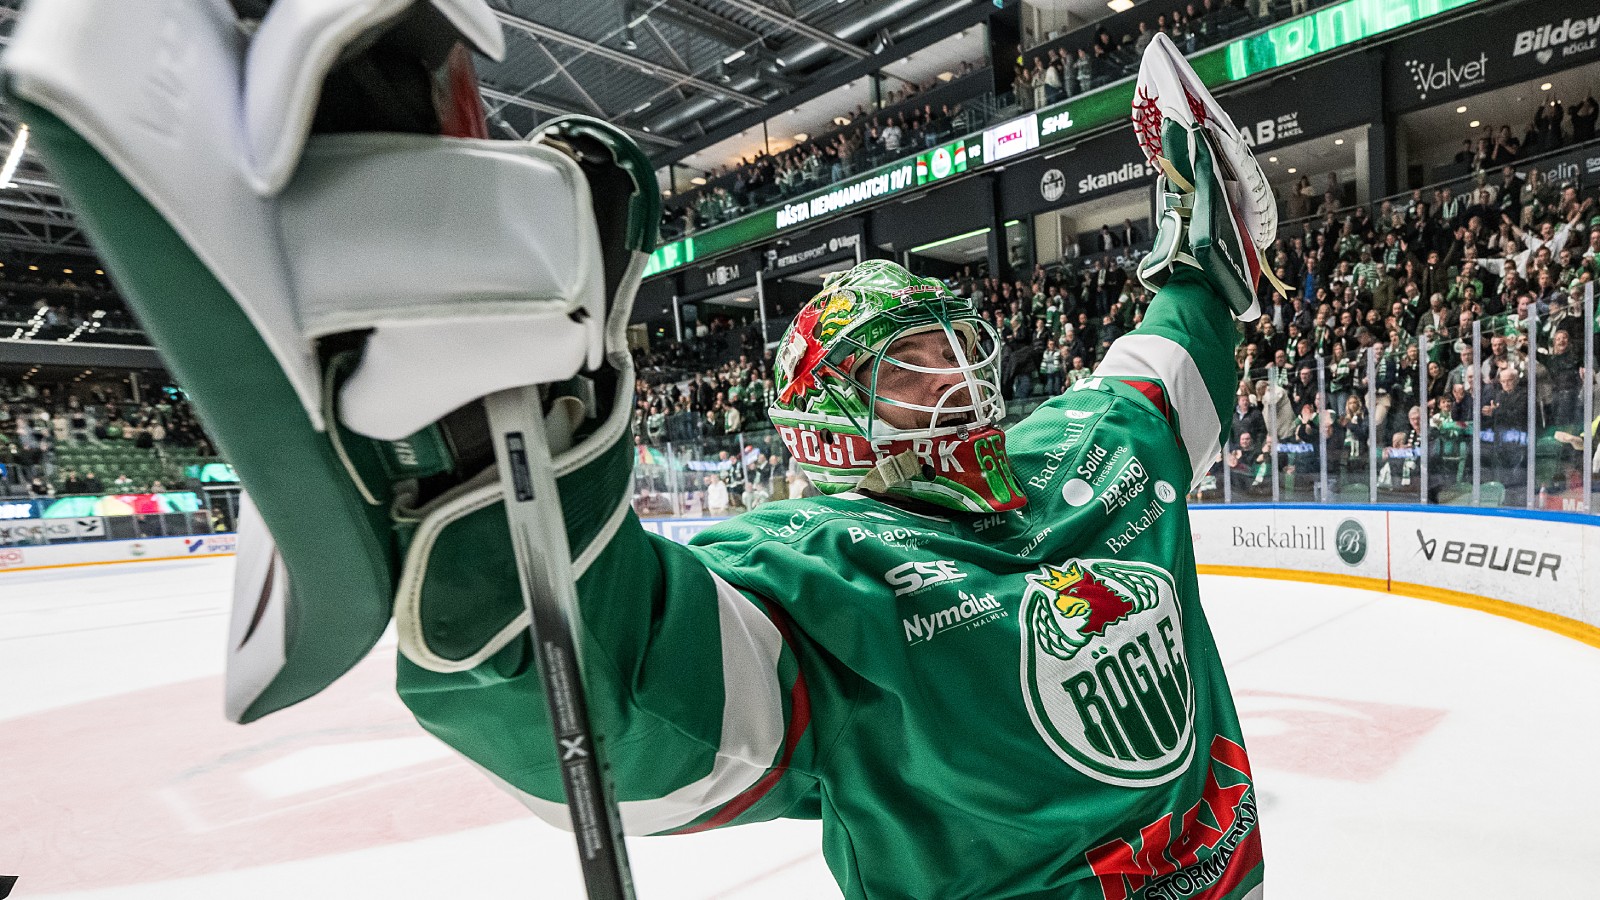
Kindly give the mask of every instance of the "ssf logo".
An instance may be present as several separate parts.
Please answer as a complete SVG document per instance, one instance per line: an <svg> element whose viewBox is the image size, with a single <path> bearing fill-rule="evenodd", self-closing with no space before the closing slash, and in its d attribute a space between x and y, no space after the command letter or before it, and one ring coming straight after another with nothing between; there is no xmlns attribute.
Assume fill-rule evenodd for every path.
<svg viewBox="0 0 1600 900"><path fill-rule="evenodd" d="M890 586L895 587L894 595L897 597L914 592L935 584L959 581L966 578L966 574L958 569L953 561L945 560L908 562L897 566L885 572L884 579Z"/></svg>
<svg viewBox="0 0 1600 900"><path fill-rule="evenodd" d="M1047 565L1029 577L1021 605L1021 684L1036 730L1058 757L1085 775L1112 785L1141 787L1163 784L1185 772L1194 751L1194 694L1184 648L1181 613L1172 576L1153 565L1105 559L1071 559L1059 567Z"/></svg>

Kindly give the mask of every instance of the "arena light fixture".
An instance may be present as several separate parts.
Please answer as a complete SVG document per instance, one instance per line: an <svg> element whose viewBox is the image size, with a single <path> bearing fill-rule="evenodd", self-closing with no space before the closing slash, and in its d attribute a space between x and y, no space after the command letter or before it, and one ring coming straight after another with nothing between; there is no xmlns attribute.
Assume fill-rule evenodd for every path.
<svg viewBox="0 0 1600 900"><path fill-rule="evenodd" d="M1541 85L1540 88L1541 91L1550 91L1553 87L1552 83L1546 82Z"/></svg>
<svg viewBox="0 0 1600 900"><path fill-rule="evenodd" d="M944 71L939 73L936 77L939 81L947 83L954 79L954 73L951 71Z"/></svg>
<svg viewBox="0 0 1600 900"><path fill-rule="evenodd" d="M1286 171L1290 174L1294 174L1297 172L1297 168L1293 167L1289 167Z"/></svg>
<svg viewBox="0 0 1600 900"><path fill-rule="evenodd" d="M1275 156L1270 156L1267 160L1271 163L1277 163L1279 159Z"/></svg>
<svg viewBox="0 0 1600 900"><path fill-rule="evenodd" d="M800 132L793 135L794 142L803 143L809 139L809 134L804 132Z"/></svg>
<svg viewBox="0 0 1600 900"><path fill-rule="evenodd" d="M1461 114L1467 111L1467 105L1461 105L1456 108L1456 113Z"/></svg>
<svg viewBox="0 0 1600 900"><path fill-rule="evenodd" d="M833 117L833 123L838 126L847 126L851 123L851 119L842 115Z"/></svg>
<svg viewBox="0 0 1600 900"><path fill-rule="evenodd" d="M740 49L722 59L722 63L725 65L729 65L741 59L746 55L747 51L743 49Z"/></svg>
<svg viewBox="0 0 1600 900"><path fill-rule="evenodd" d="M653 100L648 100L643 103L635 107L632 111L635 114L643 111L647 109L653 104Z"/></svg>
<svg viewBox="0 0 1600 900"><path fill-rule="evenodd" d="M707 183L707 179L702 176L695 176L690 179L691 184L698 186L703 186Z"/></svg>
<svg viewBox="0 0 1600 900"><path fill-rule="evenodd" d="M1334 141L1335 146L1342 146L1345 142L1344 138L1339 138Z"/></svg>
<svg viewBox="0 0 1600 900"><path fill-rule="evenodd" d="M946 245L955 242L987 234L992 229L985 227L910 248L909 253L919 253Z"/></svg>
<svg viewBox="0 0 1600 900"><path fill-rule="evenodd" d="M1481 126L1481 121L1476 119L1469 122L1469 128L1477 128Z"/></svg>
<svg viewBox="0 0 1600 900"><path fill-rule="evenodd" d="M1118 13L1127 11L1134 6L1133 0L1108 0L1107 4L1109 8Z"/></svg>

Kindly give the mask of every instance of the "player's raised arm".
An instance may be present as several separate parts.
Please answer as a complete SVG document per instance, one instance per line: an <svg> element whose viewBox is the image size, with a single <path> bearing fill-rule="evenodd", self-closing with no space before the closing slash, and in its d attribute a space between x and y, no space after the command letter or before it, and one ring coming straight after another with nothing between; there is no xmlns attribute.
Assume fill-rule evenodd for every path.
<svg viewBox="0 0 1600 900"><path fill-rule="evenodd" d="M1140 328L1114 342L1095 375L1156 383L1197 478L1204 473L1225 440L1238 378L1234 352L1239 336L1233 319L1250 320L1261 315L1254 289L1263 275L1260 251L1276 237L1277 213L1270 186L1227 114L1215 103L1176 48L1158 34L1144 55L1134 107L1135 130L1150 162L1164 170L1157 183L1159 218L1154 250L1139 264L1138 276L1156 294Z"/></svg>

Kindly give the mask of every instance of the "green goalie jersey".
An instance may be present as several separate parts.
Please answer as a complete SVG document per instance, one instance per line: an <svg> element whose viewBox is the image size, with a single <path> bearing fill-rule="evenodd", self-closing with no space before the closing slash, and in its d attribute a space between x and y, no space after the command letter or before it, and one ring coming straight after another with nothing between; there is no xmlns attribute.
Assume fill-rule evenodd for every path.
<svg viewBox="0 0 1600 900"><path fill-rule="evenodd" d="M1257 896L1263 873L1255 793L1236 714L1199 597L1184 494L1218 449L1236 383L1232 317L1194 275L1180 271L1156 299L1140 329L1116 342L1096 373L1007 431L1008 450L1029 503L1010 514L925 516L856 493L771 503L703 532L686 548L647 533L627 509L627 464L595 463L605 471L563 495L573 522L592 711L614 773L625 826L631 834L684 833L782 817L822 819L826 859L847 898L1229 899ZM567 823L543 698L520 634L466 669L401 659L400 692L424 726L457 748L550 822Z"/></svg>

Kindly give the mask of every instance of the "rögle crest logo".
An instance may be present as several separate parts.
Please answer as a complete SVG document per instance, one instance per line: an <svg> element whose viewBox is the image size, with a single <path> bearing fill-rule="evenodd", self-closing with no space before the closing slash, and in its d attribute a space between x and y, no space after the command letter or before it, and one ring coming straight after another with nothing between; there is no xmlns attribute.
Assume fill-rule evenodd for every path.
<svg viewBox="0 0 1600 900"><path fill-rule="evenodd" d="M1022 603L1022 686L1036 730L1059 758L1083 773L1110 785L1145 786L1164 783L1184 771L1194 751L1194 696L1184 646L1181 614L1173 580L1168 572L1144 563L1074 559L1029 575Z"/></svg>

